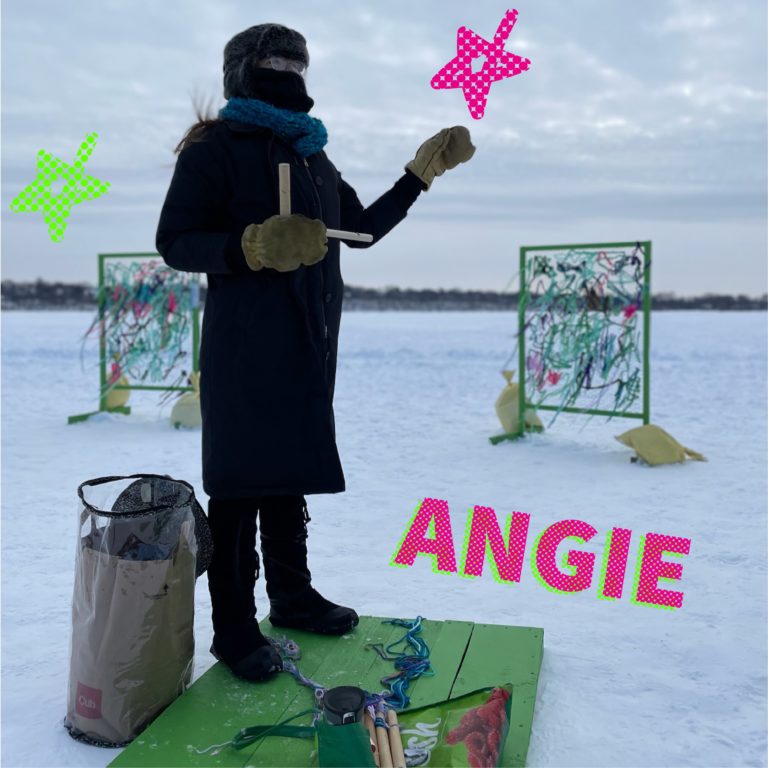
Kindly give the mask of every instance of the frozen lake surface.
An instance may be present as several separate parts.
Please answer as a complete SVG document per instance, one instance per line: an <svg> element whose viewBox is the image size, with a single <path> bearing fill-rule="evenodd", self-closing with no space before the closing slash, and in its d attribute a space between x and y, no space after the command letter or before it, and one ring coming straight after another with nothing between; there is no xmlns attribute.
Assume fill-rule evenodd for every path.
<svg viewBox="0 0 768 768"><path fill-rule="evenodd" d="M493 447L486 438L500 430L492 406L504 383L498 372L514 345L515 318L509 313L347 313L343 320L336 404L338 440L349 491L343 495L311 497L310 552L314 581L322 592L367 614L459 620L544 627L545 651L528 762L532 766L710 766L765 765L766 753L766 313L656 313L652 333L652 420L710 461L654 468L629 463L631 452L612 438L636 423L563 417L545 434ZM74 743L60 724L65 713L78 483L93 477L140 472L166 473L193 483L202 502L199 432L173 430L153 394L132 395L133 415L105 417L68 427L66 416L94 409L99 382L93 345L80 363L80 339L92 318L86 313L2 313L2 761L5 766L105 766L117 752ZM528 546L545 526L567 517L589 522L600 533L582 549L600 555L611 526L633 530L629 567L633 569L638 536L652 532L691 538L691 554L682 559L684 606L674 613L631 604L628 595L616 602L597 600L597 577L587 592L563 597L542 588L526 565L520 585L499 585L487 572L475 580L432 573L430 558L421 556L409 570L388 565L416 505L427 496L449 501L458 551L468 509L475 505L493 506L501 521L515 509L532 515ZM200 579L196 597L196 678L211 665L208 586ZM265 614L264 583L257 584L260 614Z"/></svg>

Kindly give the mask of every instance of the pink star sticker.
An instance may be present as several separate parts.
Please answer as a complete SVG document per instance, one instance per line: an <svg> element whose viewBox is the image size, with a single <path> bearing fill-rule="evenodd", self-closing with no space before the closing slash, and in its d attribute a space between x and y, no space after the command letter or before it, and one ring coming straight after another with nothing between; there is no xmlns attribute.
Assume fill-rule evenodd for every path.
<svg viewBox="0 0 768 768"><path fill-rule="evenodd" d="M430 81L433 89L445 89L462 88L470 113L474 119L481 119L484 115L488 93L493 82L517 75L530 68L530 60L504 50L504 46L517 19L518 14L517 10L507 10L498 27L491 43L466 27L459 27L457 34L457 56L445 65ZM485 55L486 61L478 72L472 72L472 60Z"/></svg>

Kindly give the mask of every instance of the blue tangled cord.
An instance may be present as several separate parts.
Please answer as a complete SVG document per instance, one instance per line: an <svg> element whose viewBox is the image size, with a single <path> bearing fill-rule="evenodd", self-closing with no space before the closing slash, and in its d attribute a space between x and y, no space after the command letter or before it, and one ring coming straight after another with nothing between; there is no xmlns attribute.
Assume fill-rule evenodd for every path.
<svg viewBox="0 0 768 768"><path fill-rule="evenodd" d="M427 644L419 634L422 629L423 618L419 616L413 621L393 619L382 622L407 629L405 635L384 648L381 644L370 644L366 646L371 648L384 660L393 662L397 673L383 678L379 681L390 690L390 694L375 697L384 701L391 707L397 710L405 709L411 701L407 691L412 681L422 676L433 676L435 672L429 659L430 650ZM406 648L397 652L396 648L404 644Z"/></svg>

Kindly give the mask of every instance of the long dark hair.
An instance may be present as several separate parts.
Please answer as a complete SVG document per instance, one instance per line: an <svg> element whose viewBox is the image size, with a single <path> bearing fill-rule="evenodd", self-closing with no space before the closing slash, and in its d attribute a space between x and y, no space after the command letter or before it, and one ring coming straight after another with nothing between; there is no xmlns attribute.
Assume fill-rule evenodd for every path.
<svg viewBox="0 0 768 768"><path fill-rule="evenodd" d="M193 143L203 141L208 128L221 121L214 108L214 98L206 100L202 97L198 95L192 97L193 106L197 120L186 132L174 151L176 155Z"/></svg>

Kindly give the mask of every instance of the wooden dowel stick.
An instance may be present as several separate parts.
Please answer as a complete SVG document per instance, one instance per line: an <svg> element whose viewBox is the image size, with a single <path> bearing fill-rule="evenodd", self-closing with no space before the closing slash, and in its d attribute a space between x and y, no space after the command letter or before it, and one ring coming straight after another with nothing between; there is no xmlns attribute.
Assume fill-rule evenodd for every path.
<svg viewBox="0 0 768 768"><path fill-rule="evenodd" d="M372 747L373 757L375 763L378 768L380 768L380 762L377 741L377 737L375 727L372 719L366 710L364 714L364 723L368 731Z"/></svg>
<svg viewBox="0 0 768 768"><path fill-rule="evenodd" d="M291 187L290 164L286 163L280 163L278 168L279 172L279 212L281 216L289 216L291 213Z"/></svg>
<svg viewBox="0 0 768 768"><path fill-rule="evenodd" d="M364 242L373 242L373 236L369 234L331 229L327 229L327 236L342 239Z"/></svg>
<svg viewBox="0 0 768 768"><path fill-rule="evenodd" d="M394 768L392 761L392 757L390 748L388 732L386 728L377 725L375 730L377 735L377 742L379 750L380 764L380 768Z"/></svg>
<svg viewBox="0 0 768 768"><path fill-rule="evenodd" d="M393 768L406 768L404 752L398 719L395 711L390 709L387 713L387 722L389 726L389 735L391 755L393 764Z"/></svg>

